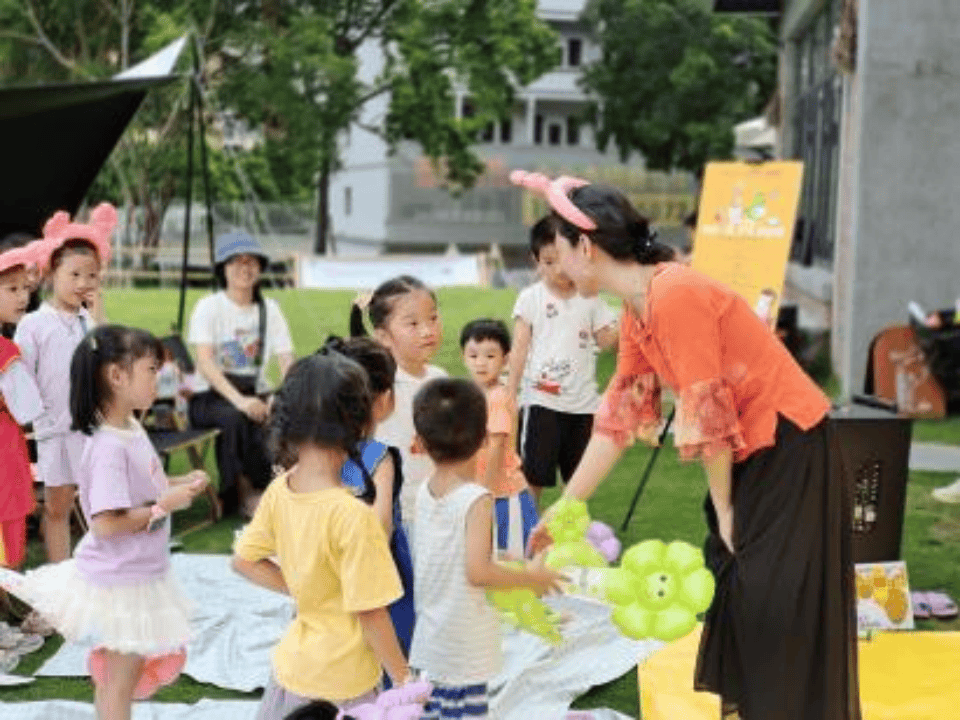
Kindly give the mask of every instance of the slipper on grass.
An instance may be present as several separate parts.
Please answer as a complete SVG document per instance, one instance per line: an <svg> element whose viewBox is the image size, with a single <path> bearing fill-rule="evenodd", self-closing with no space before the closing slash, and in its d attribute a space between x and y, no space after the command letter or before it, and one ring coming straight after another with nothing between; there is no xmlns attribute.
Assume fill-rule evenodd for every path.
<svg viewBox="0 0 960 720"><path fill-rule="evenodd" d="M957 605L949 595L942 591L930 591L926 593L926 601L930 608L931 614L934 618L946 620L956 618L960 612Z"/></svg>
<svg viewBox="0 0 960 720"><path fill-rule="evenodd" d="M912 611L915 619L930 619L932 609L927 600L927 593L922 591L912 591L911 596Z"/></svg>

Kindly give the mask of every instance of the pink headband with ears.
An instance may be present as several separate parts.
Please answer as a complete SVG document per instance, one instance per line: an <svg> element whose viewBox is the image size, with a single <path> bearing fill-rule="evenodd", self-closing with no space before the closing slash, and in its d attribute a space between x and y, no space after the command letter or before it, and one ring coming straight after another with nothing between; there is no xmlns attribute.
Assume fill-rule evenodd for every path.
<svg viewBox="0 0 960 720"><path fill-rule="evenodd" d="M597 230L596 222L578 208L569 198L568 193L572 190L590 184L586 181L578 178L567 176L561 176L551 182L543 173L532 173L521 170L515 170L510 173L510 181L515 185L529 189L543 196L554 210L562 217L582 230Z"/></svg>
<svg viewBox="0 0 960 720"><path fill-rule="evenodd" d="M68 240L77 239L87 240L94 246L100 261L104 266L108 263L112 253L111 237L119 219L115 207L108 203L101 203L90 212L90 223L71 222L69 214L65 211L58 211L44 224L43 231L44 250L38 263L45 271L49 266L53 253Z"/></svg>
<svg viewBox="0 0 960 720"><path fill-rule="evenodd" d="M0 253L0 273L20 265L27 267L34 265L40 265L45 252L44 243L40 240L34 240L26 245L8 250Z"/></svg>

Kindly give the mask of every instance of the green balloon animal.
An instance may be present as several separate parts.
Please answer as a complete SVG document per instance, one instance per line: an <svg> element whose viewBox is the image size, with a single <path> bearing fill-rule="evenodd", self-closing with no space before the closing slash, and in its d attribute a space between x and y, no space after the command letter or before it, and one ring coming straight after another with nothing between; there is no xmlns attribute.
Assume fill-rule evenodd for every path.
<svg viewBox="0 0 960 720"><path fill-rule="evenodd" d="M592 594L612 606L612 621L624 636L637 640L654 639L669 642L688 635L697 625L699 614L709 609L715 590L714 577L705 566L702 551L687 542L676 541L667 544L659 540L647 540L628 548L622 555L620 567L609 568L605 559L585 538L591 519L585 502L562 497L550 510L547 526L554 543L545 556L545 565L557 569L576 567L594 569L596 582ZM554 644L561 643L560 617L529 589L516 589L488 592L489 600L509 622Z"/></svg>

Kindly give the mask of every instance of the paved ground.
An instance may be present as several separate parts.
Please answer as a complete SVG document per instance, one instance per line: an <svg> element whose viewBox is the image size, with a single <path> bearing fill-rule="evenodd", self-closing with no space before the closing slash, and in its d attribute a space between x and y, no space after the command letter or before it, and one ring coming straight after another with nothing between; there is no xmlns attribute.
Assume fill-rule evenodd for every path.
<svg viewBox="0 0 960 720"><path fill-rule="evenodd" d="M915 443L911 445L909 468L915 470L955 473L960 474L960 446L931 443Z"/></svg>

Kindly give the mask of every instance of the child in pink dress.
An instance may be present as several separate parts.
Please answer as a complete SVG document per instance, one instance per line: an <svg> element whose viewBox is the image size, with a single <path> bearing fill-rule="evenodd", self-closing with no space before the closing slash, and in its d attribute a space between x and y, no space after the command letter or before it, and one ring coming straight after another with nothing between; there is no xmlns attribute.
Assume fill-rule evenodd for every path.
<svg viewBox="0 0 960 720"><path fill-rule="evenodd" d="M95 703L99 720L129 719L133 700L149 696L161 685L174 681L185 661L184 647L190 636L190 606L171 573L169 553L170 513L189 506L209 481L205 473L197 470L184 477L168 479L146 433L133 414L150 406L156 397L156 376L163 348L148 331L108 325L92 330L79 345L70 364L72 429L89 436L78 469L79 500L90 528L70 560L43 566L22 576L10 573L3 574L4 586L31 604L68 640L95 644L88 663L95 685Z"/></svg>

